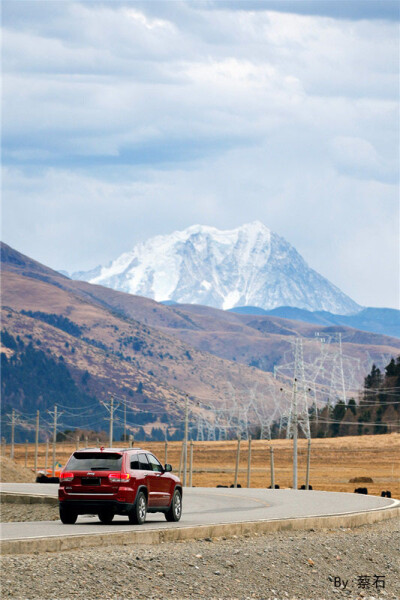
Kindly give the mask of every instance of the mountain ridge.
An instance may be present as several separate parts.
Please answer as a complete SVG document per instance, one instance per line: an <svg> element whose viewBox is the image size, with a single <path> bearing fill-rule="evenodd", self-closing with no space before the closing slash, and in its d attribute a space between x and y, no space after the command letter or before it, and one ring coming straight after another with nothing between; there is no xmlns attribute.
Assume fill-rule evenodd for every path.
<svg viewBox="0 0 400 600"><path fill-rule="evenodd" d="M245 405L250 394L258 392L261 409L272 413L276 402L282 402L273 394L284 384L273 378L272 372L292 359L294 340L302 338L304 360L313 365L321 355L321 340L332 341L332 345L326 346L326 356L334 360L339 345L334 342L340 332L344 356L351 356L351 363L345 362L352 390L357 389L373 362L381 368L400 351L400 340L341 326L326 327L267 315L242 315L210 307L190 304L166 306L153 300L80 281L71 280L2 244L2 282L3 326L16 340L21 339L27 345L33 340L38 347L65 362L79 389L96 398L106 400L108 392L126 396L129 400L131 417L136 424L143 415L143 398L136 390L143 385L148 401L145 408L149 414L170 415L178 419L184 396L188 392L193 414L197 414L205 400L218 406L222 402L231 402L232 390ZM8 404L23 401L18 391L18 398L5 399ZM88 371L90 378L83 389L82 382ZM165 427L157 421L145 427Z"/></svg>
<svg viewBox="0 0 400 600"><path fill-rule="evenodd" d="M353 315L340 315L331 313L327 311L308 311L304 309L300 309L293 307L283 306L267 311L258 307L236 307L229 310L238 314L253 315L266 315L280 317L286 319L322 325L323 326L340 325L357 329L364 331L400 338L400 311L395 309L387 308L366 307Z"/></svg>
<svg viewBox="0 0 400 600"><path fill-rule="evenodd" d="M152 298L159 302L171 302L208 305L217 308L228 309L243 305L254 305L267 310L286 305L295 306L308 310L324 310L339 314L351 314L359 311L361 307L325 278L310 267L293 246L260 222L256 221L231 230L220 230L214 227L195 225L169 235L157 236L137 245L129 252L123 253L105 267L99 266L89 271L72 273L72 278L106 286L116 290Z"/></svg>

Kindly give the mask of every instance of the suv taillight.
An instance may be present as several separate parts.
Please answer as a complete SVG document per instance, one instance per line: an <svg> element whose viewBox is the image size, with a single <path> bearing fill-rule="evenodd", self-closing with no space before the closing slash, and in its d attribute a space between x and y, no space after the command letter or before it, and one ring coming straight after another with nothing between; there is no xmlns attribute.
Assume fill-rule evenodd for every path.
<svg viewBox="0 0 400 600"><path fill-rule="evenodd" d="M109 481L114 482L123 483L121 482L126 482L130 480L130 474L126 473L117 472L113 472L108 474L108 477Z"/></svg>
<svg viewBox="0 0 400 600"><path fill-rule="evenodd" d="M70 472L61 472L60 477L61 480L66 481L72 481L74 478L74 474Z"/></svg>

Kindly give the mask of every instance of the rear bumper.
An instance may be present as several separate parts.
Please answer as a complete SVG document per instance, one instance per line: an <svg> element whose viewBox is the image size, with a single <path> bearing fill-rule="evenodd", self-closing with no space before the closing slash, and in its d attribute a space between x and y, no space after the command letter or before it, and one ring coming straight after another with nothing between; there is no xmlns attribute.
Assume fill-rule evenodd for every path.
<svg viewBox="0 0 400 600"><path fill-rule="evenodd" d="M114 500L94 500L73 499L60 501L60 506L76 511L77 514L97 514L101 511L106 510L114 513L115 514L125 515L133 509L134 504L132 503L121 502Z"/></svg>

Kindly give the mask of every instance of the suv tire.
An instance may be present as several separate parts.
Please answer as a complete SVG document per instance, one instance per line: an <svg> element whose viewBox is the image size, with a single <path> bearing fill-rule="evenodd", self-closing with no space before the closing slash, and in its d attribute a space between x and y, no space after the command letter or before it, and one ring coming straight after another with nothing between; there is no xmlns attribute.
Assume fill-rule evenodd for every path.
<svg viewBox="0 0 400 600"><path fill-rule="evenodd" d="M174 492L170 508L165 514L166 520L170 522L176 522L180 520L182 512L182 497L180 491L176 489Z"/></svg>
<svg viewBox="0 0 400 600"><path fill-rule="evenodd" d="M147 506L147 502L145 493L143 491L139 491L137 496L136 501L132 509L128 515L130 523L135 524L142 524L146 521Z"/></svg>
<svg viewBox="0 0 400 600"><path fill-rule="evenodd" d="M76 522L78 514L72 509L68 507L65 507L60 505L59 509L60 519L63 524L73 524Z"/></svg>
<svg viewBox="0 0 400 600"><path fill-rule="evenodd" d="M108 510L103 510L98 513L99 520L104 524L110 524L112 521L114 517L114 513L112 511Z"/></svg>

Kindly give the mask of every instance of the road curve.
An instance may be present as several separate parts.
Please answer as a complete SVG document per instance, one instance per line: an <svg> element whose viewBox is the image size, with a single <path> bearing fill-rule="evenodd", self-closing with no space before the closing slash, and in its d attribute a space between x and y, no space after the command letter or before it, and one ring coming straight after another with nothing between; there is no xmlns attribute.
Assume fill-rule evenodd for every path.
<svg viewBox="0 0 400 600"><path fill-rule="evenodd" d="M1 540L26 540L34 538L43 538L124 532L137 530L142 531L224 524L269 521L345 515L388 509L399 505L398 500L356 494L332 492L293 490L289 489L277 490L254 488L248 489L202 488L184 488L183 514L180 523L167 523L162 513L148 514L145 525L139 526L131 525L126 517L116 516L112 524L108 525L101 524L96 516L81 515L75 525L64 525L59 521L28 522L20 523L2 523ZM27 494L57 496L58 484L0 484L0 491Z"/></svg>

